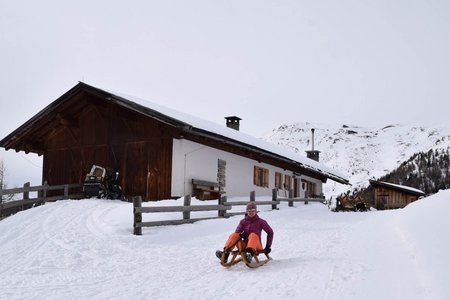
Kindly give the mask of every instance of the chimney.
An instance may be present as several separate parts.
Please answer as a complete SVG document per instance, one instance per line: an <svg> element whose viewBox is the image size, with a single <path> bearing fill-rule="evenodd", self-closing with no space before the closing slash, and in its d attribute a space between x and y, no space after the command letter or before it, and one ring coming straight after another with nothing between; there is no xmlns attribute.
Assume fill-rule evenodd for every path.
<svg viewBox="0 0 450 300"><path fill-rule="evenodd" d="M313 128L311 129L312 137L311 141L312 146L312 150L310 150L304 151L307 153L307 157L318 162L319 162L319 155L320 151L316 150L314 150L314 133L315 129Z"/></svg>
<svg viewBox="0 0 450 300"><path fill-rule="evenodd" d="M228 116L230 117L225 117L226 121L226 126L228 127L236 130L239 131L240 124L240 120L242 120L242 119L236 116Z"/></svg>

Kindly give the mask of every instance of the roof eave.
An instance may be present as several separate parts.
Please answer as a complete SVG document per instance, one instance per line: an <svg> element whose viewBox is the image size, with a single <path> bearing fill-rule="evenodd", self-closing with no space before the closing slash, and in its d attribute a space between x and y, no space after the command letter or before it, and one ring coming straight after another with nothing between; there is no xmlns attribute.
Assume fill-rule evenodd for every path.
<svg viewBox="0 0 450 300"><path fill-rule="evenodd" d="M400 188L402 187L395 186L378 181L374 180L369 180L369 182L372 186L377 187L383 187L388 188L399 191L409 194L417 196L424 196L425 194L424 192L420 191L416 191L405 188Z"/></svg>

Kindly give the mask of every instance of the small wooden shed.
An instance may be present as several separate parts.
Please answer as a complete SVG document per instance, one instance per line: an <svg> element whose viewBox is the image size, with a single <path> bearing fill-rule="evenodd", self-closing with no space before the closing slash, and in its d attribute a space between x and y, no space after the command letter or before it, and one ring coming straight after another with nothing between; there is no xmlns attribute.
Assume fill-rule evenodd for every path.
<svg viewBox="0 0 450 300"><path fill-rule="evenodd" d="M374 203L376 208L381 210L386 209L391 209L402 208L412 202L416 201L420 197L426 194L422 191L411 187L390 183L381 181L369 180L370 184L374 189Z"/></svg>

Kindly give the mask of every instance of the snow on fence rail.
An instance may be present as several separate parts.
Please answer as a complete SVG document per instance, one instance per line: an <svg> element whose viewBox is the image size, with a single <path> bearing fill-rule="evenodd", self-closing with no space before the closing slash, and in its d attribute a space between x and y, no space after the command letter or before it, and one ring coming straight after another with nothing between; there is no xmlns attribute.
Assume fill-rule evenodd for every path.
<svg viewBox="0 0 450 300"><path fill-rule="evenodd" d="M29 182L23 185L23 187L19 188L4 189L0 188L0 219L4 218L17 212L50 202L65 199L74 199L83 197L83 193L74 193L70 194L70 190L75 189L81 189L82 184L67 184L51 186L45 182L44 185L36 186L30 186ZM3 201L5 195L8 198L18 194L22 194L22 199L17 200ZM30 193L32 193L37 192L37 197L34 198L30 198ZM51 196L48 195L51 190ZM62 193L57 193L58 190Z"/></svg>
<svg viewBox="0 0 450 300"><path fill-rule="evenodd" d="M233 208L233 206L246 206L249 201L238 201L228 202L226 194L219 197L217 205L191 205L191 196L187 194L184 198L184 206L165 206L143 207L142 204L142 196L137 196L132 198L133 202L133 212L134 216L133 231L134 235L142 235L142 227L146 227L170 225L176 225L189 223L193 223L197 221L220 218L225 218L236 215L245 214L245 212L226 212ZM324 199L320 198L292 198L293 194L291 190L289 198L278 198L277 189L272 189L272 201L256 201L254 190L250 194L250 201L254 201L258 206L265 205L271 205L273 210L277 208L281 201L288 201L291 208L294 202L303 201L305 205L310 201L314 201L323 202ZM167 213L170 212L182 212L182 219L142 222L142 213ZM196 212L203 211L218 211L218 215L213 217L191 218L190 213L194 211Z"/></svg>

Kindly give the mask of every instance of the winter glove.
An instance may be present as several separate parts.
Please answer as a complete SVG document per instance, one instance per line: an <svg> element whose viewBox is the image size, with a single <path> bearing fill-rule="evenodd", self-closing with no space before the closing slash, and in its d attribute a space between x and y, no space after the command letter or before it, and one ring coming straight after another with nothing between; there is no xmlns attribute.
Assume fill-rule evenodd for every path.
<svg viewBox="0 0 450 300"><path fill-rule="evenodd" d="M243 231L239 234L241 238L242 239L246 239L247 237L247 235L245 231Z"/></svg>
<svg viewBox="0 0 450 300"><path fill-rule="evenodd" d="M271 252L271 248L270 247L266 247L264 250L265 255L266 254L269 254Z"/></svg>

